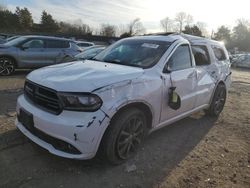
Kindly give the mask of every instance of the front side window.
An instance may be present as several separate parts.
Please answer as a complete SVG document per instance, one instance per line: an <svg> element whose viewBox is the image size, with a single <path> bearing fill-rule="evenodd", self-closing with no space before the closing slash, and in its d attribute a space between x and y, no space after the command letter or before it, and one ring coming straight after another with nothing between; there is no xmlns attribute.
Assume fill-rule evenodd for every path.
<svg viewBox="0 0 250 188"><path fill-rule="evenodd" d="M197 66L209 65L210 64L210 60L208 50L206 46L200 45L192 45L191 48L192 46L192 51L194 56L195 62Z"/></svg>
<svg viewBox="0 0 250 188"><path fill-rule="evenodd" d="M44 48L44 41L40 39L32 39L34 40L30 40L22 45L24 46L22 47L27 48Z"/></svg>
<svg viewBox="0 0 250 188"><path fill-rule="evenodd" d="M143 68L147 68L151 67L157 63L166 51L170 45L171 43L164 41L147 40L143 39L124 39L120 41L111 46L99 54L94 58L94 60L123 65L130 66L140 67Z"/></svg>
<svg viewBox="0 0 250 188"><path fill-rule="evenodd" d="M172 55L168 62L168 69L171 71L186 69L192 67L191 55L189 46L187 45L182 45L178 47Z"/></svg>
<svg viewBox="0 0 250 188"><path fill-rule="evenodd" d="M212 48L215 56L218 61L222 61L226 60L226 56L223 49L219 47L215 46L212 47Z"/></svg>

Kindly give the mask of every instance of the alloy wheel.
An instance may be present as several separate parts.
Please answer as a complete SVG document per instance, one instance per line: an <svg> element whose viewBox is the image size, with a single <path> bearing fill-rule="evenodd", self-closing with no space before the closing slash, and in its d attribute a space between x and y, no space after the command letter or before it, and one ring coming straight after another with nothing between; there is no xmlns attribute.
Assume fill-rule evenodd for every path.
<svg viewBox="0 0 250 188"><path fill-rule="evenodd" d="M144 136L144 131L145 131L144 127L144 123L145 123L142 118L138 115L135 115L128 119L125 126L124 127L121 131L118 137L117 143L117 147L118 155L121 159L126 159L130 157L135 152L142 141Z"/></svg>
<svg viewBox="0 0 250 188"><path fill-rule="evenodd" d="M224 106L226 97L226 91L223 89L222 88L218 94L217 93L216 99L214 105L214 110L215 114L219 114L222 110Z"/></svg>
<svg viewBox="0 0 250 188"><path fill-rule="evenodd" d="M14 72L15 68L15 66L14 61L9 58L4 57L0 57L0 75L9 75Z"/></svg>

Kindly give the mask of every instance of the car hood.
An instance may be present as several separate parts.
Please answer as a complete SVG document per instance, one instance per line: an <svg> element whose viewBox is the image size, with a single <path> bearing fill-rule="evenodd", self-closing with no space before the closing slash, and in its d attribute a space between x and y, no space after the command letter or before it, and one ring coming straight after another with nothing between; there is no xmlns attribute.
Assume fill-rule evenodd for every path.
<svg viewBox="0 0 250 188"><path fill-rule="evenodd" d="M144 70L142 68L132 67L114 64L94 61L87 60L81 61L59 64L59 65L50 66L39 69L32 72L27 76L27 79L40 85L60 91L67 92L92 92L92 91L115 83L128 80L134 79L138 77L143 74Z"/></svg>

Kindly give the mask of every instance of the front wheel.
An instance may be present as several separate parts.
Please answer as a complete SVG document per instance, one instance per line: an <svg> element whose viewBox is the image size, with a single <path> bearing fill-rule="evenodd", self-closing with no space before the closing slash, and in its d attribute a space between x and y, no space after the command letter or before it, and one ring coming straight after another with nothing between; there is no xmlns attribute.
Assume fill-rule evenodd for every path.
<svg viewBox="0 0 250 188"><path fill-rule="evenodd" d="M217 117L222 111L224 107L224 105L226 101L226 89L224 85L220 84L217 87L212 100L211 104L209 108L206 112L208 115Z"/></svg>
<svg viewBox="0 0 250 188"><path fill-rule="evenodd" d="M12 74L15 70L15 64L14 60L8 57L0 57L0 75L5 76Z"/></svg>
<svg viewBox="0 0 250 188"><path fill-rule="evenodd" d="M136 108L134 108L123 112L116 117L110 125L104 135L102 143L101 148L100 154L113 164L119 164L128 159L132 157L136 152L143 141L146 134L147 127L146 124L146 118L143 112L142 112Z"/></svg>

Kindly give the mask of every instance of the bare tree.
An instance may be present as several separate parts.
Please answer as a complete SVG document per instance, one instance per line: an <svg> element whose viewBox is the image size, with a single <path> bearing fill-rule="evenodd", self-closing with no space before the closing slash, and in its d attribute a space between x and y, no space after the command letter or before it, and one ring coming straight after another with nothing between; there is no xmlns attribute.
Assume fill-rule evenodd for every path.
<svg viewBox="0 0 250 188"><path fill-rule="evenodd" d="M191 25L193 22L193 16L184 12L180 12L176 14L175 20L177 23L179 27L179 32L181 33L183 29L187 24L187 26L191 26Z"/></svg>
<svg viewBox="0 0 250 188"><path fill-rule="evenodd" d="M176 14L175 20L179 25L179 32L181 33L183 29L187 16L188 15L184 12L180 12Z"/></svg>
<svg viewBox="0 0 250 188"><path fill-rule="evenodd" d="M135 18L137 19L132 20L129 24L125 26L126 25L121 25L120 24L119 29L121 35L119 36L123 38L126 37L130 37L136 35L142 34L146 31L142 23L139 18Z"/></svg>
<svg viewBox="0 0 250 188"><path fill-rule="evenodd" d="M117 30L117 35L119 36L123 34L128 32L127 25L123 24L119 24L121 25L118 25Z"/></svg>
<svg viewBox="0 0 250 188"><path fill-rule="evenodd" d="M161 27L165 30L163 31L167 32L173 31L173 20L172 20L168 17L165 18L160 21Z"/></svg>
<svg viewBox="0 0 250 188"><path fill-rule="evenodd" d="M112 37L116 36L116 26L107 24L102 24L101 26L100 35L105 36Z"/></svg>
<svg viewBox="0 0 250 188"><path fill-rule="evenodd" d="M131 36L141 34L145 32L145 29L141 21L140 22L140 18L138 18L134 19L131 23L128 24L128 32Z"/></svg>
<svg viewBox="0 0 250 188"><path fill-rule="evenodd" d="M207 29L207 24L204 22L200 22L199 20L196 24L201 31L203 35L203 36L208 37L209 37L209 33Z"/></svg>
<svg viewBox="0 0 250 188"><path fill-rule="evenodd" d="M237 19L236 22L237 25L244 25L248 27L250 27L250 20L248 20L243 18L239 18L241 19Z"/></svg>
<svg viewBox="0 0 250 188"><path fill-rule="evenodd" d="M190 26L193 22L193 16L189 14L187 14L186 19L185 21L186 25Z"/></svg>

